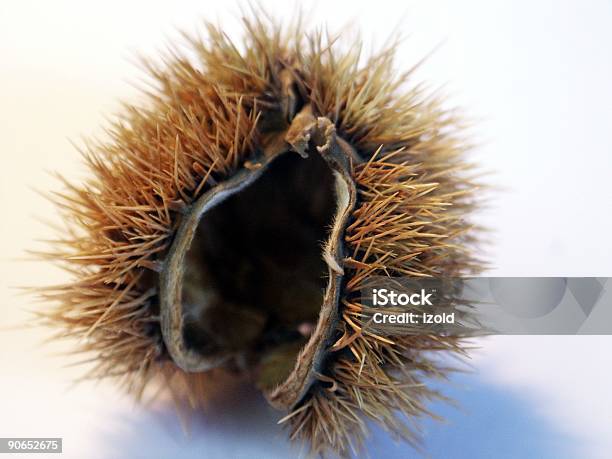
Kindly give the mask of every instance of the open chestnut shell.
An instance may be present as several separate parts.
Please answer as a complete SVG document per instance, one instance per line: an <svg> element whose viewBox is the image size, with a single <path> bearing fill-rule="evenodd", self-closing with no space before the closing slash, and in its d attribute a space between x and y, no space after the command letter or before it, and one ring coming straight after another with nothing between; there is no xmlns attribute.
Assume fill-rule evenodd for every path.
<svg viewBox="0 0 612 459"><path fill-rule="evenodd" d="M137 396L154 381L198 408L220 373L254 382L272 406L282 411L292 440L305 441L313 453L335 452L343 457L357 451L367 431L366 417L414 444L419 434L403 420L429 414L425 403L439 394L425 382L448 372L433 352L464 354L461 337L438 335L428 330L416 335L395 327L386 331L370 327L371 311L361 292L371 278L458 276L478 271L479 263L470 252L477 237L468 217L477 199L456 115L419 86L409 85L412 70L399 75L393 66L394 46L363 61L358 45L345 48L318 32L306 34L298 22L285 28L268 20L246 21L244 47L235 46L218 27L208 26L208 41L190 40L195 59L173 52L162 65L145 64L155 83L143 106L129 105L108 129L108 139L86 145L83 155L92 177L82 185L64 181L65 190L53 195L67 225L65 236L45 256L67 268L72 280L43 290L44 298L57 304L41 313L66 336L79 336L82 352L93 353L96 363L90 377L116 377Z"/></svg>

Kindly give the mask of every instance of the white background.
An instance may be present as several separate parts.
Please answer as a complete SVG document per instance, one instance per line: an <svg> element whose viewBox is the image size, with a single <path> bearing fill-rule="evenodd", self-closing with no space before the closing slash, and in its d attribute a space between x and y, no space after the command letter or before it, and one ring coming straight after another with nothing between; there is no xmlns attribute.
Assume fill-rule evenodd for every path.
<svg viewBox="0 0 612 459"><path fill-rule="evenodd" d="M169 456L173 451L196 457L259 457L288 454L284 433L275 426L275 415L258 402L247 402L248 409L237 404L241 419L221 411L197 421L192 441L184 438L164 403L147 411L135 406L110 386L86 384L70 389L69 381L83 370L60 367L70 360L49 354L66 347L41 345L45 334L36 329L9 329L27 319L25 309L34 307L12 287L60 281L61 274L43 265L18 261L26 249L39 247L31 241L49 234L37 218L56 219L52 206L32 190L57 187L46 171L58 170L75 179L82 175L78 155L68 140L79 142L81 136L101 135L105 117L118 109L118 99L134 100L140 72L132 63L135 51L153 57L180 28L193 32L203 18L219 21L230 35L239 38L238 7L230 2L167 2L155 1L55 2L5 1L0 4L0 182L0 305L2 309L0 340L0 436L64 436L66 457L119 457L121 446L132 441L146 441L151 455ZM395 2L378 0L321 2L303 7L313 24L327 23L333 31L349 23L362 30L368 45L379 44L396 29L407 35L398 52L398 67L407 68L442 42L441 46L416 76L443 90L474 119L475 159L493 175L488 180L500 188L478 219L492 229L486 251L494 275L585 276L612 276L611 156L612 106L612 1L525 1L505 2L465 1ZM605 457L612 447L611 339L607 337L507 337L487 340L474 359L483 381L526 394L546 421L575 436L583 457ZM269 12L287 18L296 7L287 1L263 1Z"/></svg>

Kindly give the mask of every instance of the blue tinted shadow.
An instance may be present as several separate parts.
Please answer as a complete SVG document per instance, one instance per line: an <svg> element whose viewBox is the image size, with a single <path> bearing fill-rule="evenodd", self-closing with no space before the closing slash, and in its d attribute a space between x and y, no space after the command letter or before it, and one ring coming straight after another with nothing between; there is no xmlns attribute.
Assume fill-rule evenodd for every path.
<svg viewBox="0 0 612 459"><path fill-rule="evenodd" d="M580 457L575 442L558 432L550 422L537 414L528 399L508 390L483 384L477 374L456 375L450 383L435 384L443 393L456 401L460 407L455 407L442 402L430 403L431 411L445 418L445 422L440 422L429 419L423 421L424 443L424 454L420 454L405 444L391 442L387 433L382 429L372 426L372 436L367 445L370 457L375 458L383 457L387 459L415 457L429 457L433 459L468 459L493 458L498 459L521 458L556 459Z"/></svg>

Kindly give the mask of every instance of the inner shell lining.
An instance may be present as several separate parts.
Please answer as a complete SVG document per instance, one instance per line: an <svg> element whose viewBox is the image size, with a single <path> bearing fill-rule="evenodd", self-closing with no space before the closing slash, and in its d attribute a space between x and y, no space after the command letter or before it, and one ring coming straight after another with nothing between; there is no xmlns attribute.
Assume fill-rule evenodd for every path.
<svg viewBox="0 0 612 459"><path fill-rule="evenodd" d="M183 338L187 348L205 357L226 356L238 365L251 363L260 364L260 386L271 387L283 380L293 368L297 354L307 340L309 332L317 321L328 279L327 266L322 256L323 245L328 238L336 209L335 179L327 163L317 153L311 153L307 159L289 151L275 159L255 182L230 196L202 215L190 248L186 255L182 292Z"/></svg>

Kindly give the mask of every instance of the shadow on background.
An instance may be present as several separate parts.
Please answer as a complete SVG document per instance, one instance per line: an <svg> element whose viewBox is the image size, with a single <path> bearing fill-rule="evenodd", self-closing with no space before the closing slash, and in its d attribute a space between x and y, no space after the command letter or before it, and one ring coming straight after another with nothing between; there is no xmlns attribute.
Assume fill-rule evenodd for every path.
<svg viewBox="0 0 612 459"><path fill-rule="evenodd" d="M246 386L241 386L233 392L228 400L212 402L204 412L191 412L180 416L170 401L157 404L147 409L135 409L122 415L113 425L108 427L103 434L112 457L121 458L219 458L283 458L296 457L300 455L299 447L293 447L288 443L286 431L276 423L281 416L268 406L264 398L255 390ZM183 426L182 421L187 423L186 430Z"/></svg>
<svg viewBox="0 0 612 459"><path fill-rule="evenodd" d="M400 459L426 457L437 459L521 458L556 459L579 457L571 448L574 442L557 432L540 418L527 399L479 382L478 374L456 375L450 384L439 384L443 393L458 401L459 408L440 402L430 404L432 411L444 417L446 422L425 420L423 424L425 456L420 455L408 445L396 442L382 429L372 425L372 434L365 445L370 458ZM249 459L306 457L299 446L292 447L287 440L287 434L277 423L280 414L269 408L261 395L254 390L244 386L233 394L230 402L213 404L203 413L190 414L188 433L183 430L180 419L171 403L165 403L146 409L137 409L123 414L104 429L105 442L113 458L130 458L172 457L177 458L242 458Z"/></svg>
<svg viewBox="0 0 612 459"><path fill-rule="evenodd" d="M430 410L445 418L443 422L428 419L423 421L424 444L425 456L433 459L511 459L549 459L560 459L582 457L576 450L576 442L559 432L537 413L527 397L523 397L507 390L482 383L477 373L455 375L450 384L436 383L442 393L456 401L458 406L454 406L441 402L430 403ZM383 457L387 459L404 459L408 457L420 457L415 453L411 454L405 445L392 442L385 430L372 426L372 438L368 443L368 451L373 458Z"/></svg>

